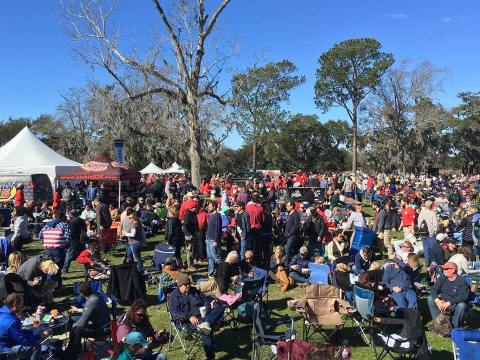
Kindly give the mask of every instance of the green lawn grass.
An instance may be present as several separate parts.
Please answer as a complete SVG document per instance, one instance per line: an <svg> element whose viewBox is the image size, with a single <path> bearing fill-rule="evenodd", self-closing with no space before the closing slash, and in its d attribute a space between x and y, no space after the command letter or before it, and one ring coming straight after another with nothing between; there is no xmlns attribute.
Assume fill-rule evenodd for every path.
<svg viewBox="0 0 480 360"><path fill-rule="evenodd" d="M250 359L251 342L250 338L251 324L242 324L235 330L227 326L214 336L217 349L217 359ZM287 309L287 300L301 297L302 292L300 288L295 288L283 294L279 292L275 284L270 284L269 289L269 305L274 312L281 315L295 316L298 320L294 321L298 339L302 337L302 321L298 318L298 314ZM353 359L374 359L374 350L365 344L352 326L351 322L347 322L347 326L342 331L339 338L339 343L346 339L353 350ZM148 286L147 291L147 300L150 305L148 311L153 326L157 329L163 328L168 329L169 325L169 320L165 304L159 304L156 295L158 289L154 286ZM433 350L434 360L442 360L453 359L451 343L450 338L443 338L431 332L427 332L428 341ZM75 281L81 281L83 277L83 268L73 262L70 271L64 275L64 280L65 289L55 297L60 309L64 299L72 298L71 284ZM163 236L148 239L145 245L145 249L142 253L144 257L151 256L155 244L163 240ZM26 255L32 256L43 252L37 241L25 247ZM424 325L430 320L425 296L419 300L420 310L424 316ZM478 324L479 316L478 311L475 309L469 312L467 321L469 325ZM177 348L167 352L169 359L184 359L184 353ZM200 345L190 358L199 359L204 359L203 352ZM122 254L118 252L113 256L109 256L113 264L119 264L122 259ZM205 275L205 268L201 268L192 276L200 277ZM117 313L120 314L126 309L121 307ZM400 238L402 234L396 233L395 237ZM168 348L165 344L163 352Z"/></svg>

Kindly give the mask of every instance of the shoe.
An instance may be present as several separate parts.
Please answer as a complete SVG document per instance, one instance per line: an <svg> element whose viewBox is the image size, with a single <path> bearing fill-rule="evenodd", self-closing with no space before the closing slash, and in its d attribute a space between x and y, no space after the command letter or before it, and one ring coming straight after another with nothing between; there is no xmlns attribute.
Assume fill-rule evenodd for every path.
<svg viewBox="0 0 480 360"><path fill-rule="evenodd" d="M211 331L211 328L209 323L208 322L205 322L197 324L197 330L203 335L210 335Z"/></svg>

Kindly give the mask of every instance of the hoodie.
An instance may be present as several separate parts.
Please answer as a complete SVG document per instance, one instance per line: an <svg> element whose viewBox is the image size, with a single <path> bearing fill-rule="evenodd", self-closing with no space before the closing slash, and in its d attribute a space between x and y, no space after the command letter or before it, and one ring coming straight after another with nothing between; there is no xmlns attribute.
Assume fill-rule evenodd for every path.
<svg viewBox="0 0 480 360"><path fill-rule="evenodd" d="M12 347L16 345L31 346L39 345L41 339L40 334L35 334L33 330L22 329L21 320L5 305L0 308L0 352L7 352Z"/></svg>

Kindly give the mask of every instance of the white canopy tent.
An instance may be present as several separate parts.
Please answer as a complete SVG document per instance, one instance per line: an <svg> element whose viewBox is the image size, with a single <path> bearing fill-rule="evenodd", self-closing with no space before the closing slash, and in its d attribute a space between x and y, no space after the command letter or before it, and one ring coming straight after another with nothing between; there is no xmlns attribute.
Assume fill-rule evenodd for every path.
<svg viewBox="0 0 480 360"><path fill-rule="evenodd" d="M162 169L156 165L152 162L145 167L145 168L140 171L140 173L145 175L152 174L156 174L161 175L165 174L165 170Z"/></svg>
<svg viewBox="0 0 480 360"><path fill-rule="evenodd" d="M0 174L5 175L26 174L24 175L38 174L42 173L48 175L53 185L56 178L61 175L69 172L82 165L57 153L37 138L29 128L25 127L12 139L0 148Z"/></svg>
<svg viewBox="0 0 480 360"><path fill-rule="evenodd" d="M170 166L170 167L164 170L166 174L185 174L186 171L187 170L175 162Z"/></svg>

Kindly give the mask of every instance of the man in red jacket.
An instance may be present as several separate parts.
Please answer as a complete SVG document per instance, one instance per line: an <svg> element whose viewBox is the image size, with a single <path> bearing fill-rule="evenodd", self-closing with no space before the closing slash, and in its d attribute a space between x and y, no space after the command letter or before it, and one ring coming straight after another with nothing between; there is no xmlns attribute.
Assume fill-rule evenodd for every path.
<svg viewBox="0 0 480 360"><path fill-rule="evenodd" d="M19 183L16 188L15 203L15 207L23 207L25 203L24 190L24 185L21 183Z"/></svg>
<svg viewBox="0 0 480 360"><path fill-rule="evenodd" d="M245 212L249 215L250 221L250 242L257 259L255 259L256 263L259 264L264 260L262 259L258 259L259 254L261 253L262 229L263 224L265 219L265 214L263 208L259 203L258 193L254 192L252 195L252 200L246 205ZM248 250L253 250L251 249L245 249Z"/></svg>
<svg viewBox="0 0 480 360"><path fill-rule="evenodd" d="M194 198L192 192L188 192L186 195L187 199L183 201L179 211L179 218L182 222L184 221L184 217L187 210L192 208L193 207L197 207L198 203L197 202Z"/></svg>

